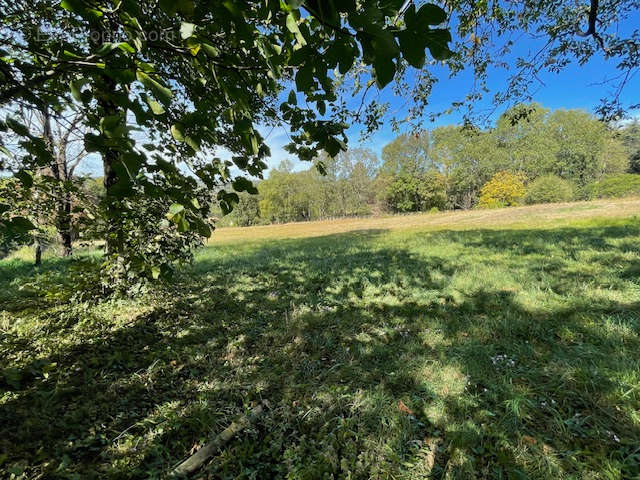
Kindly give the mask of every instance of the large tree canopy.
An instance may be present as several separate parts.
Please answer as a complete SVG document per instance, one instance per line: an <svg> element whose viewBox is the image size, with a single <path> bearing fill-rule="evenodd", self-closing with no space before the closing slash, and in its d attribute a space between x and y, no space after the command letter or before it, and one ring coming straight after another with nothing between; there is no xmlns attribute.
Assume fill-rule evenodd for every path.
<svg viewBox="0 0 640 480"><path fill-rule="evenodd" d="M194 230L207 237L211 232L207 219L209 203L198 201L201 189L218 190L218 200L224 211L229 211L239 196L223 186L230 184L236 192L255 190L245 174L261 178L269 150L258 127L278 123L290 130L289 151L309 161L322 150L333 156L345 148L346 110L336 93L336 85L356 62L369 68L380 89L392 81L400 64L405 61L418 68L425 63L427 48L433 58L442 59L448 56L449 30L436 27L448 18L443 9L432 4L406 6L404 0L332 1L259 0L247 1L159 1L45 0L0 2L2 54L0 64L0 103L6 110L19 103L61 112L71 109L81 111L87 150L102 155L106 192L104 208L108 254L121 257L127 251L126 224L141 195L167 199L168 216L180 231ZM51 153L42 139L34 136L18 122L7 115L1 127L21 136L24 172L48 163ZM213 155L221 147L233 154L226 162ZM144 258L135 258L131 263L144 264Z"/></svg>

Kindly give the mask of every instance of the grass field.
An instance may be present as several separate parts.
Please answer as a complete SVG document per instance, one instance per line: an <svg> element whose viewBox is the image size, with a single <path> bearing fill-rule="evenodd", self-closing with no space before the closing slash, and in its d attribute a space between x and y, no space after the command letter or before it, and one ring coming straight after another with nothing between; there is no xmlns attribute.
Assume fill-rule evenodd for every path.
<svg viewBox="0 0 640 480"><path fill-rule="evenodd" d="M272 406L254 425L232 440L202 473L203 478L371 479L640 479L640 218L640 199L482 211L220 230L171 286L133 300L75 299L83 270L94 268L95 261L79 258L69 262L49 257L39 272L19 256L0 262L0 472L10 478L163 478L171 467L263 398Z"/></svg>

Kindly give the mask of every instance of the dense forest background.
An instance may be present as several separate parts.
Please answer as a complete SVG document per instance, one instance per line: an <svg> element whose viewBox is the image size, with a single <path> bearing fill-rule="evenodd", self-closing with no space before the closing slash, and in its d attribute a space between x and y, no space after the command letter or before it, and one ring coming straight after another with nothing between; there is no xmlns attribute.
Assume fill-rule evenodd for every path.
<svg viewBox="0 0 640 480"><path fill-rule="evenodd" d="M502 207L514 205L579 200L640 194L640 124L637 120L613 128L583 110L550 110L537 103L513 108L504 113L493 128L482 130L472 127L446 126L427 131L401 135L384 147L380 158L371 149L353 148L334 157L322 156L307 170L294 172L292 162L285 161L270 171L268 177L258 184L258 195L244 193L232 213L221 218L220 224L240 226L374 214Z"/></svg>
<svg viewBox="0 0 640 480"><path fill-rule="evenodd" d="M448 126L402 134L385 146L379 156L369 148L352 148L332 157L325 154L313 160L305 171L295 171L292 161L284 160L262 180L256 182L257 192L246 191L238 194L238 200L231 212L223 212L216 200L220 194L236 195L231 184L213 190L199 202L211 203L215 223L219 226L244 226L356 216L479 208L494 208L518 205L640 195L640 123L637 119L613 126L582 110L551 110L536 103L514 107L502 114L492 128L482 129L470 126ZM0 195L12 199L39 228L28 235L1 242L0 253L4 255L22 245L35 243L37 249L57 245L71 245L70 241L102 239L97 212L105 194L103 178L70 174L67 183L73 187L65 198L65 208L70 212L68 226L61 228L57 213L61 193L57 191L50 175L35 176L40 195L30 197L19 177L5 177L0 183ZM172 229L169 220L151 220L166 217L163 198L140 198L140 209L147 215L153 232L161 230L163 240L177 252L185 245L196 245L197 236L185 230ZM151 234L132 218L130 231L131 239L153 253L156 245L145 240ZM182 215L177 210L167 215Z"/></svg>

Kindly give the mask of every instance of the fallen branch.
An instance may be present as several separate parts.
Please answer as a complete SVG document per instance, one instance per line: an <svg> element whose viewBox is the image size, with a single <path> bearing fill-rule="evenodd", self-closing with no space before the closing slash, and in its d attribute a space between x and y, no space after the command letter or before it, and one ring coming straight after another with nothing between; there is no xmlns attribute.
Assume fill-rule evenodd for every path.
<svg viewBox="0 0 640 480"><path fill-rule="evenodd" d="M217 453L219 449L232 439L236 435L247 427L263 414L265 407L268 407L268 402L265 400L252 409L249 414L242 417L237 421L234 422L194 454L181 463L171 472L171 476L187 476L197 471L212 457Z"/></svg>

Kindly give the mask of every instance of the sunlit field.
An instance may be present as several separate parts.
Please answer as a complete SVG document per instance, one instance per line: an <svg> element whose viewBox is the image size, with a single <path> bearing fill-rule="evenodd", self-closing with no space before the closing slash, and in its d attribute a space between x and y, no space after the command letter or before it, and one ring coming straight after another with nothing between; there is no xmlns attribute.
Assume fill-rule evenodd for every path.
<svg viewBox="0 0 640 480"><path fill-rule="evenodd" d="M69 261L48 256L38 271L24 253L0 262L0 471L15 478L159 478L263 399L270 403L264 415L229 442L196 478L381 479L640 479L640 217L640 200L630 199L478 211L220 229L172 285L133 300L103 300L81 294L87 270L98 266L94 254Z"/></svg>
<svg viewBox="0 0 640 480"><path fill-rule="evenodd" d="M607 199L585 202L547 204L492 210L474 210L434 213L420 213L358 218L345 218L322 221L291 223L243 228L220 228L211 239L213 243L222 243L260 239L277 239L311 237L359 230L374 229L395 230L499 228L510 228L549 227L554 225L557 220L563 223L569 220L628 217L634 215L640 215L640 198L627 198L625 199Z"/></svg>

